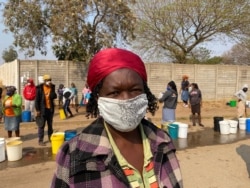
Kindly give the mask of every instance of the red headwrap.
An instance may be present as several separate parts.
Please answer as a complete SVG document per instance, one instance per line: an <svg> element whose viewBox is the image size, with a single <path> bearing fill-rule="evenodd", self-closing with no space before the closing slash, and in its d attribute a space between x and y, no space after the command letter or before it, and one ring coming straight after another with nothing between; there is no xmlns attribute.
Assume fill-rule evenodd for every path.
<svg viewBox="0 0 250 188"><path fill-rule="evenodd" d="M123 49L113 48L110 48L100 51L94 56L90 62L87 79L87 83L92 91L98 83L109 74L114 71L118 69L124 68L128 68L138 73L144 81L147 81L147 76L145 67L143 62L139 56L129 51Z"/></svg>

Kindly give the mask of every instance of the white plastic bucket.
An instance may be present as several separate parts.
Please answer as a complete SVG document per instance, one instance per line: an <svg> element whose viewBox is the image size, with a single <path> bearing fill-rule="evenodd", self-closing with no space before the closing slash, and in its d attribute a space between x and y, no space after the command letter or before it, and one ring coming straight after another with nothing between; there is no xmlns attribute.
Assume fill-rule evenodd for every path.
<svg viewBox="0 0 250 188"><path fill-rule="evenodd" d="M17 141L11 141L6 144L7 155L8 161L16 161L21 159L22 157L22 143L24 142L20 141L16 140Z"/></svg>
<svg viewBox="0 0 250 188"><path fill-rule="evenodd" d="M230 134L230 126L228 121L224 120L223 121L219 121L220 127L220 133L223 134Z"/></svg>
<svg viewBox="0 0 250 188"><path fill-rule="evenodd" d="M239 118L239 129L242 130L246 130L246 118Z"/></svg>
<svg viewBox="0 0 250 188"><path fill-rule="evenodd" d="M230 129L230 133L235 134L237 133L238 125L238 121L233 120L229 120Z"/></svg>
<svg viewBox="0 0 250 188"><path fill-rule="evenodd" d="M0 138L0 162L5 161L5 143L4 138Z"/></svg>
<svg viewBox="0 0 250 188"><path fill-rule="evenodd" d="M12 137L5 139L6 146L9 142L14 141L21 141L21 138L19 137Z"/></svg>
<svg viewBox="0 0 250 188"><path fill-rule="evenodd" d="M178 141L178 145L180 149L182 149L187 148L188 144L187 139L183 138L179 138Z"/></svg>
<svg viewBox="0 0 250 188"><path fill-rule="evenodd" d="M178 123L179 128L178 133L178 137L181 138L187 138L188 128L188 124L180 123Z"/></svg>

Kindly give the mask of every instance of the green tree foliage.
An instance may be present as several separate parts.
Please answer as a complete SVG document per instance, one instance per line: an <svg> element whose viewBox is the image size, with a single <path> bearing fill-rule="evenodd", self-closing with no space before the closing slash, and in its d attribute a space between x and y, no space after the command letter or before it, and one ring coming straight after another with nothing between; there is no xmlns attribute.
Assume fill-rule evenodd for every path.
<svg viewBox="0 0 250 188"><path fill-rule="evenodd" d="M151 56L153 54L158 56L160 55L171 58L174 62L181 63L187 63L189 58L193 58L192 53L205 42L211 41L216 38L225 36L239 40L244 40L245 37L249 37L250 13L249 15L250 5L250 0L207 0L209 1L201 0L154 0L153 4L151 0L139 0L134 8L134 11L137 16L138 22L136 29L137 42L135 46L143 50L144 54Z"/></svg>
<svg viewBox="0 0 250 188"><path fill-rule="evenodd" d="M10 46L9 49L5 49L2 54L2 58L5 62L9 62L13 61L18 58L18 54L16 50L15 50L13 46Z"/></svg>
<svg viewBox="0 0 250 188"><path fill-rule="evenodd" d="M35 51L37 50L46 55L47 52L46 48L48 41L52 41L52 48L57 58L61 60L72 60L86 62L91 58L94 53L105 47L113 47L117 46L117 39L127 42L129 39L134 37L133 32L135 25L135 18L126 4L134 1L108 0L23 0L8 0L5 6L4 13L4 22L7 28L7 30L13 33L15 39L14 44L26 51L28 56L34 56Z"/></svg>

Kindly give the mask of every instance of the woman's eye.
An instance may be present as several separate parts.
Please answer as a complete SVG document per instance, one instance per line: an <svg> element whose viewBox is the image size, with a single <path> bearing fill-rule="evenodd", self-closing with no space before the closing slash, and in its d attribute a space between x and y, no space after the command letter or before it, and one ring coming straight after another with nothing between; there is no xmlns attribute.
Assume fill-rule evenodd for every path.
<svg viewBox="0 0 250 188"><path fill-rule="evenodd" d="M119 92L118 91L114 91L109 93L108 92L108 96L115 96L119 95Z"/></svg>

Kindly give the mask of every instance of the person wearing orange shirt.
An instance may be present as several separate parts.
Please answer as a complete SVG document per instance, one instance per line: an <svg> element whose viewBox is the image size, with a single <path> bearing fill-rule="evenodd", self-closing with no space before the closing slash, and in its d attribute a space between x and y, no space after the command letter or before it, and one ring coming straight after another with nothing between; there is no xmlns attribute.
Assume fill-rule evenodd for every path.
<svg viewBox="0 0 250 188"><path fill-rule="evenodd" d="M50 75L44 75L43 77L44 83L40 84L41 85L36 86L36 90L35 107L37 115L36 116L36 122L38 126L38 144L41 146L46 146L45 142L44 141L44 130L46 122L47 122L48 128L48 139L50 142L50 138L53 132L53 122L54 110L55 106L54 101L57 97L57 95L55 89L55 85L50 81L52 81Z"/></svg>
<svg viewBox="0 0 250 188"><path fill-rule="evenodd" d="M15 131L16 138L20 136L20 128L19 130L21 120L22 108L22 96L16 93L16 88L13 86L9 86L5 89L7 89L6 95L3 101L3 105L4 121L5 129L8 133L8 138L12 137L12 131Z"/></svg>

